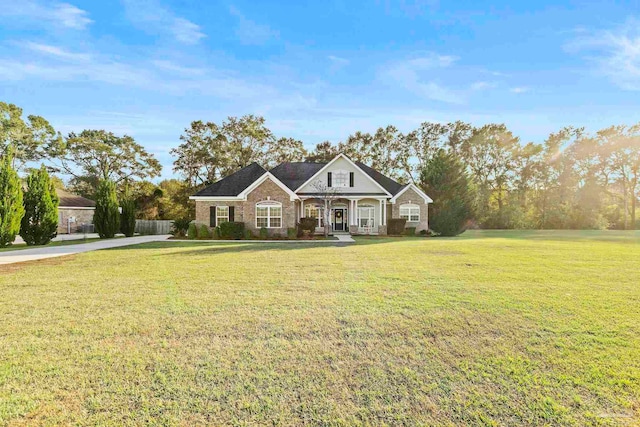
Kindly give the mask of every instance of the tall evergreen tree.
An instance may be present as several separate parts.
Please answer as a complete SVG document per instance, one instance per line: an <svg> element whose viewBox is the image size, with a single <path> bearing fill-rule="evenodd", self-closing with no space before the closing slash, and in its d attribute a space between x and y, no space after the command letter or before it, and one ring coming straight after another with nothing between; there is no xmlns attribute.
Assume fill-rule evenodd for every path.
<svg viewBox="0 0 640 427"><path fill-rule="evenodd" d="M113 238L120 228L120 217L117 197L116 192L116 187L113 181L107 180L101 180L98 186L96 201L96 207L94 215L94 225L100 238Z"/></svg>
<svg viewBox="0 0 640 427"><path fill-rule="evenodd" d="M470 181L461 162L452 154L440 149L426 163L420 177L422 189L435 201L431 206L429 218L430 228L444 236L454 236L464 231L467 221L473 217L473 199Z"/></svg>
<svg viewBox="0 0 640 427"><path fill-rule="evenodd" d="M45 167L41 165L41 168L33 171L27 178L27 189L25 194L23 203L25 213L21 222L20 235L27 245L46 245L56 236L58 224L58 208L59 200L56 193L54 185Z"/></svg>
<svg viewBox="0 0 640 427"><path fill-rule="evenodd" d="M14 149L10 146L5 152L0 161L0 247L10 245L14 240L20 229L21 220L24 214L23 199L23 194L20 180L17 173L13 168Z"/></svg>
<svg viewBox="0 0 640 427"><path fill-rule="evenodd" d="M120 219L120 231L127 237L132 237L135 232L135 225L136 221L135 214L135 202L130 195L126 195L124 199L121 203L122 212Z"/></svg>

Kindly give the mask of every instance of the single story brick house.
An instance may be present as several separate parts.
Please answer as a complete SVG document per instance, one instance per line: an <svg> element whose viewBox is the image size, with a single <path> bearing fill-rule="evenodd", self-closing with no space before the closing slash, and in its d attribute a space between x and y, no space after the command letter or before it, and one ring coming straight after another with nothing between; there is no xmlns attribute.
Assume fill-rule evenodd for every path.
<svg viewBox="0 0 640 427"><path fill-rule="evenodd" d="M93 224L93 219L96 205L95 201L73 194L61 189L56 189L56 193L59 199L58 214L58 225L57 234L64 234L78 232L82 232L85 225Z"/></svg>
<svg viewBox="0 0 640 427"><path fill-rule="evenodd" d="M335 232L348 232L352 234L386 234L388 218L407 218L407 227L415 227L417 232L428 229L428 205L433 200L413 184L401 184L360 162L354 162L343 154L339 154L328 163L295 162L285 162L268 171L256 163L250 165L199 191L189 198L196 203L196 222L213 227L224 221L239 221L256 234L263 226L271 235L286 235L288 228L294 228L302 216L318 218L317 233L323 232L324 223L325 195L331 191L333 195L330 205L330 231Z"/></svg>

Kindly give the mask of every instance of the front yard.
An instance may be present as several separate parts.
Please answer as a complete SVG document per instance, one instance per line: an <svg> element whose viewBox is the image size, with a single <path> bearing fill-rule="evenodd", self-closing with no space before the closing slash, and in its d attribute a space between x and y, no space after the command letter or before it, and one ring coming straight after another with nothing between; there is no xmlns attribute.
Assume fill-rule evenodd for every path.
<svg viewBox="0 0 640 427"><path fill-rule="evenodd" d="M0 425L142 425L576 425L634 425L640 422L640 233L634 232L506 232L469 232L458 238L357 238L357 244L164 242L94 252L35 263L0 267Z"/></svg>

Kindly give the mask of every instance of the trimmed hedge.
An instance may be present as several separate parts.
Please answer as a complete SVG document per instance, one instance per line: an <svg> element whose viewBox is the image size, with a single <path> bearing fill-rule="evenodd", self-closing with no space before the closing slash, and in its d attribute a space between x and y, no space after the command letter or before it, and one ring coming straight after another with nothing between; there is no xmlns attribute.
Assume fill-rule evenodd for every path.
<svg viewBox="0 0 640 427"><path fill-rule="evenodd" d="M304 217L300 219L297 225L297 234L299 238L304 235L303 231L309 231L309 235L313 235L318 222L317 218L309 217Z"/></svg>
<svg viewBox="0 0 640 427"><path fill-rule="evenodd" d="M408 236L412 236L416 235L416 227L407 227L405 230L405 234Z"/></svg>
<svg viewBox="0 0 640 427"><path fill-rule="evenodd" d="M261 240L265 240L268 239L268 232L267 228L263 227L259 229L259 237Z"/></svg>
<svg viewBox="0 0 640 427"><path fill-rule="evenodd" d="M242 239L245 235L245 227L243 222L234 222L226 221L220 223L219 226L220 238L225 239L231 239L238 240Z"/></svg>
<svg viewBox="0 0 640 427"><path fill-rule="evenodd" d="M196 224L192 222L192 223L189 224L187 234L188 239L196 239L197 237L197 228Z"/></svg>
<svg viewBox="0 0 640 427"><path fill-rule="evenodd" d="M209 227L205 224L201 224L198 228L197 235L198 239L210 239L211 237L211 233Z"/></svg>
<svg viewBox="0 0 640 427"><path fill-rule="evenodd" d="M290 239L295 239L297 236L297 232L296 228L288 228L287 231L287 238Z"/></svg>
<svg viewBox="0 0 640 427"><path fill-rule="evenodd" d="M387 233L390 235L401 235L405 233L406 219L402 218L387 219ZM414 230L415 232L415 227Z"/></svg>

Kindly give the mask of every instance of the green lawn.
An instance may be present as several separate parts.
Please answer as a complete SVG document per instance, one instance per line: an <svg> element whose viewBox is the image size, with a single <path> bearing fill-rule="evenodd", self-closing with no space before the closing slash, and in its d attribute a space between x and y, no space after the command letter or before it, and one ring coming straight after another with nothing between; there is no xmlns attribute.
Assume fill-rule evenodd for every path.
<svg viewBox="0 0 640 427"><path fill-rule="evenodd" d="M166 242L94 252L19 266L0 266L0 425L373 425L635 425L640 423L640 234L631 232L490 232L468 232L457 238L360 238L354 245Z"/></svg>

